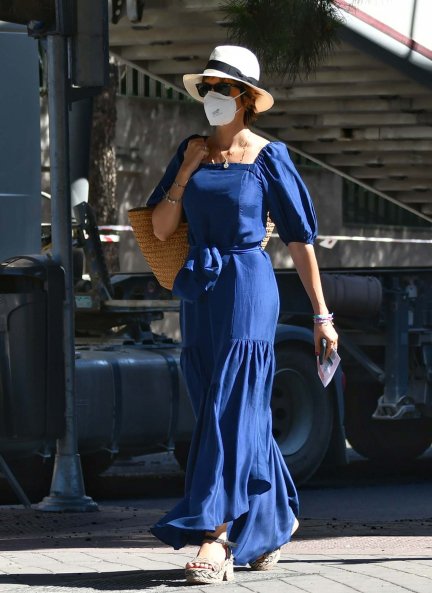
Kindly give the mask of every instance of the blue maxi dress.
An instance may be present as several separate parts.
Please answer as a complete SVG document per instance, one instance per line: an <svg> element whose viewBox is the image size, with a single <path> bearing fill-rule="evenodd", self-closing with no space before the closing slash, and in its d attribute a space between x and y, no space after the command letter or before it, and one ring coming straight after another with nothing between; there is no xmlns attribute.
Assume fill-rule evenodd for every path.
<svg viewBox="0 0 432 593"><path fill-rule="evenodd" d="M270 142L260 152L253 164L231 163L225 169L222 164L201 164L192 176L183 194L183 204L189 227L190 250L186 263L176 277L173 292L182 299L180 317L182 336L181 366L196 418L186 473L184 498L151 528L151 532L162 541L177 549L189 544L201 545L204 531L212 531L223 523L228 523L228 538L238 544L234 549L235 565L244 565L289 541L298 506L297 492L279 449L272 435L270 400L275 363L273 346L279 309L278 291L270 259L260 246L269 212L284 243L295 242L313 243L316 235L316 217L311 199L282 142ZM185 139L146 204L157 204L174 181L189 139Z"/></svg>

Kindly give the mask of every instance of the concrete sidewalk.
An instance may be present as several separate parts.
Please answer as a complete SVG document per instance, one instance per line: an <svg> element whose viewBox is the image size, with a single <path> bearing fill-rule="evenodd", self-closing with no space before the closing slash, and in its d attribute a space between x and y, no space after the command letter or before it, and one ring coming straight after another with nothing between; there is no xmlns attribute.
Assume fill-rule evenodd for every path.
<svg viewBox="0 0 432 593"><path fill-rule="evenodd" d="M0 591L6 593L75 593L157 591L191 591L190 587L185 585L183 569L185 563L195 555L197 548L185 548L177 552L160 544L148 531L149 526L175 503L173 498L102 504L99 512L79 514L60 514L42 513L13 506L0 508ZM304 517L293 541L283 549L282 560L274 571L267 573L253 572L246 568L237 567L235 583L192 587L194 591L226 591L276 593L280 592L345 593L356 591L363 593L432 593L432 518L401 519L390 521L355 521Z"/></svg>

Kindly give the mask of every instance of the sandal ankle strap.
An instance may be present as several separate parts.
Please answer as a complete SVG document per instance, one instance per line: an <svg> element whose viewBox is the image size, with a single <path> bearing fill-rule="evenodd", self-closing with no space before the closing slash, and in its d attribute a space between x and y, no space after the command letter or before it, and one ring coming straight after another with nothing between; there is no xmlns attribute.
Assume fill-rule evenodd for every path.
<svg viewBox="0 0 432 593"><path fill-rule="evenodd" d="M236 547L237 543L210 535L205 535L203 539L203 542L207 540L213 542L219 543L226 546L230 548L232 547Z"/></svg>

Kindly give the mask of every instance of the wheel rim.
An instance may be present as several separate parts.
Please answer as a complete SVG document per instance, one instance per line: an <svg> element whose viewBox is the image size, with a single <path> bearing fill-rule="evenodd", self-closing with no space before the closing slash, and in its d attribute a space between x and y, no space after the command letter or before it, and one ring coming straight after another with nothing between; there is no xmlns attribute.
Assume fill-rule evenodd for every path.
<svg viewBox="0 0 432 593"><path fill-rule="evenodd" d="M283 368L277 370L274 376L271 405L273 426L273 434L284 456L293 455L303 447L309 439L313 424L313 405L307 383L300 373L291 368Z"/></svg>

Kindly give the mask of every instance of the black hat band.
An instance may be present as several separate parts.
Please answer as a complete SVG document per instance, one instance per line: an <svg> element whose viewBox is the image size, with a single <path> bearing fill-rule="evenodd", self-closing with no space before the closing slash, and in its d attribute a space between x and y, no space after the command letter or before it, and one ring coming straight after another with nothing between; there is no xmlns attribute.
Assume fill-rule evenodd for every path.
<svg viewBox="0 0 432 593"><path fill-rule="evenodd" d="M241 73L241 71L234 67L233 67L226 63L216 60L210 60L207 65L205 69L212 69L220 71L230 76L232 76L252 85L258 86L258 80L252 77L248 77Z"/></svg>

